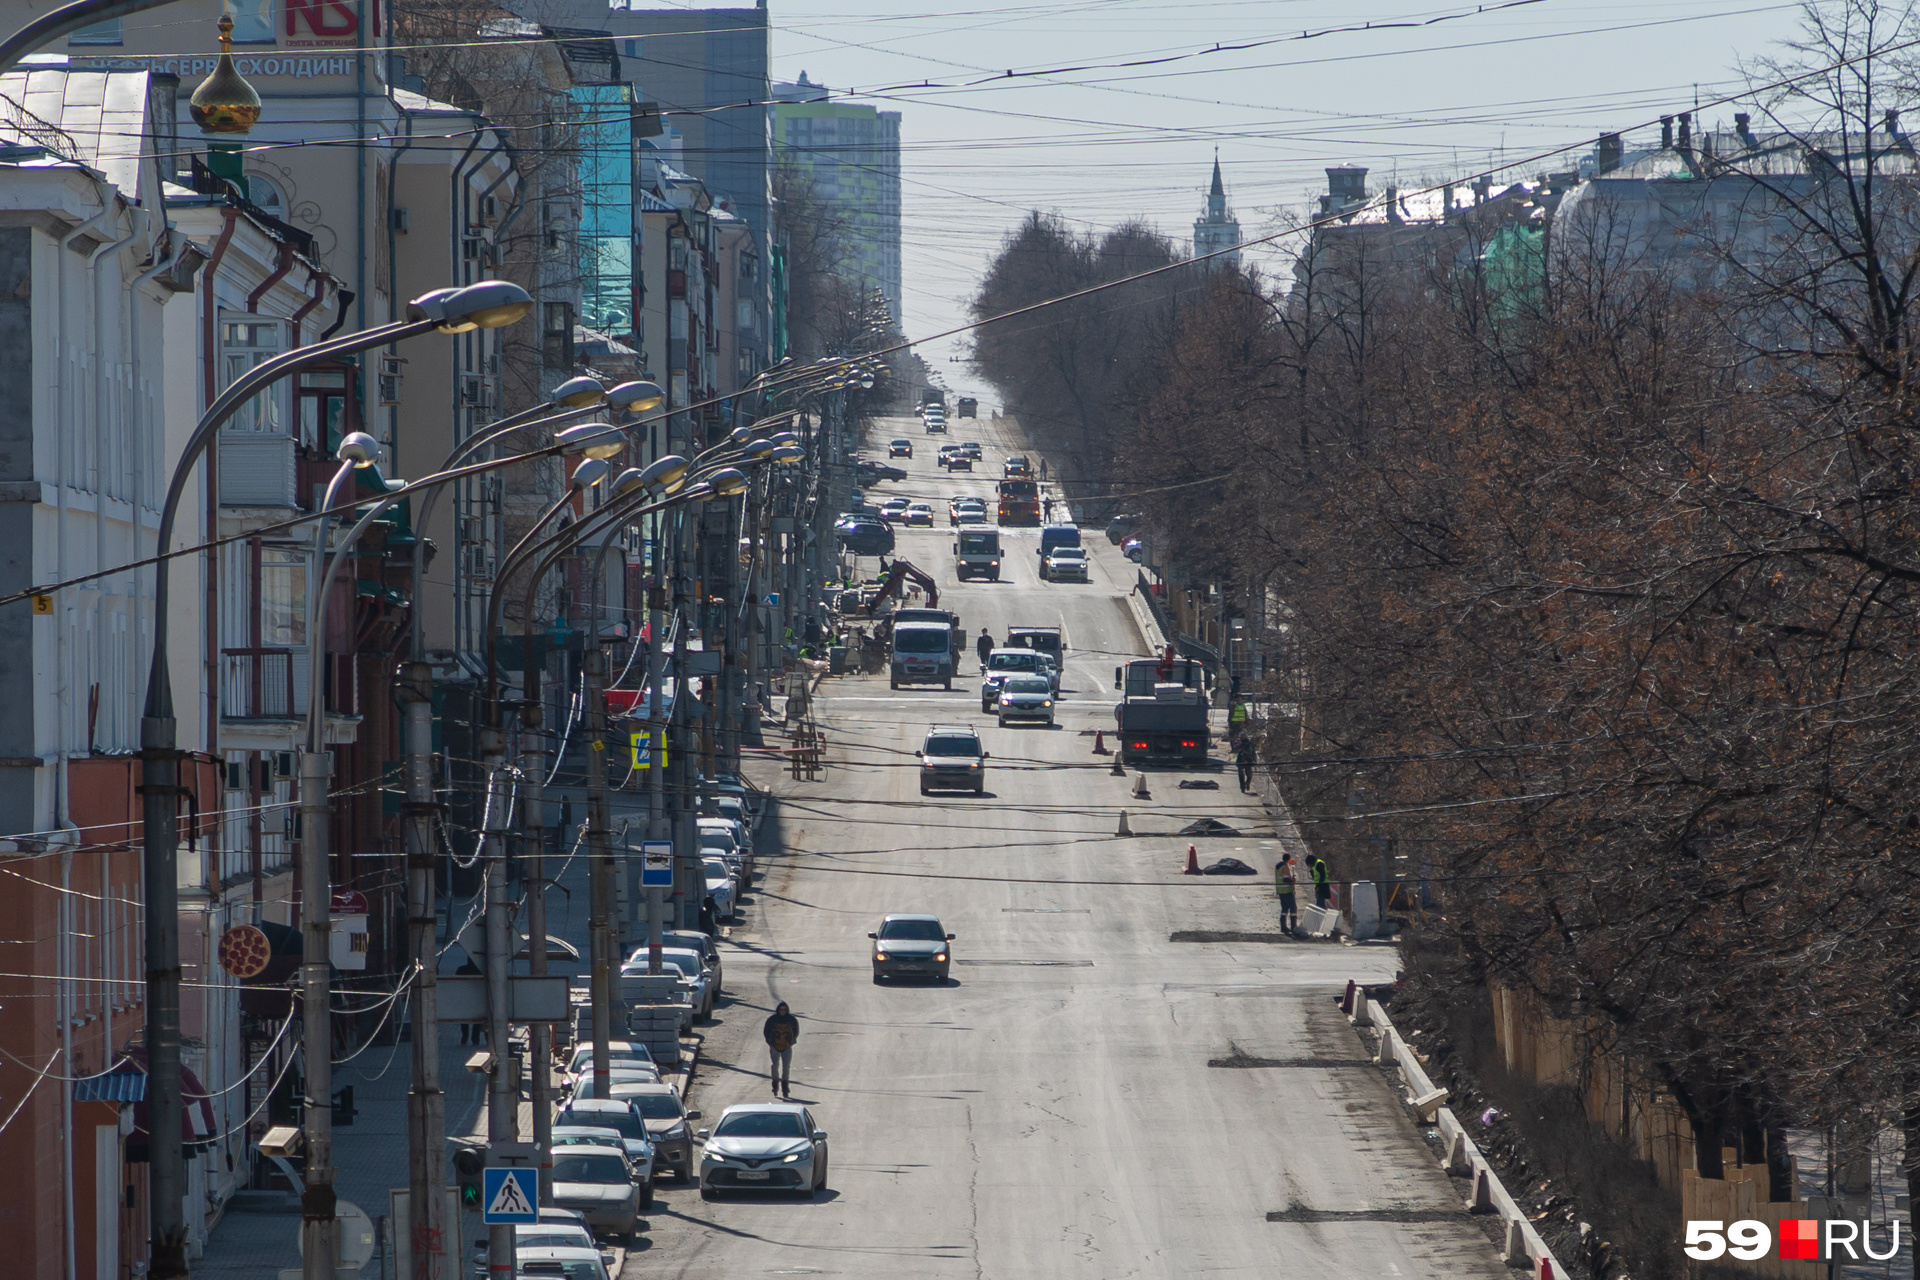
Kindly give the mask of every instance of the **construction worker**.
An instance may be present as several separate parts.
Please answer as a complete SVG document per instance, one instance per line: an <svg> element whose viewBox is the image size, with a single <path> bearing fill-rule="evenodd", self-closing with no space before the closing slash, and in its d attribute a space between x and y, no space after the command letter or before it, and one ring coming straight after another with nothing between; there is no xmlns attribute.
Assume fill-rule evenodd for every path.
<svg viewBox="0 0 1920 1280"><path fill-rule="evenodd" d="M1275 884L1279 905L1280 928L1282 932L1291 935L1297 931L1298 921L1295 891L1296 882L1294 861L1290 854L1282 857L1275 867Z"/></svg>
<svg viewBox="0 0 1920 1280"><path fill-rule="evenodd" d="M1308 867L1314 887L1315 906L1324 910L1327 906L1330 898L1330 871L1324 859L1315 854L1309 854Z"/></svg>

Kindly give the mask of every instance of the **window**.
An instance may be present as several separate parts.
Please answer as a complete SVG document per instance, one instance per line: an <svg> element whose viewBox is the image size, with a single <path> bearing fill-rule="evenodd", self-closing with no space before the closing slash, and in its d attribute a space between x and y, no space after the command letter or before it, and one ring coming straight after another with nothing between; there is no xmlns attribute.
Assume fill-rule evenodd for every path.
<svg viewBox="0 0 1920 1280"><path fill-rule="evenodd" d="M259 596L260 646L270 648L300 648L306 645L307 585L308 555L304 549L264 546L260 550L260 579Z"/></svg>
<svg viewBox="0 0 1920 1280"><path fill-rule="evenodd" d="M714 1132L715 1137L756 1138L806 1137L800 1116L789 1112L744 1112L724 1116Z"/></svg>
<svg viewBox="0 0 1920 1280"><path fill-rule="evenodd" d="M273 44L276 40L274 0L228 0L227 8L234 21L232 39L237 44Z"/></svg>
<svg viewBox="0 0 1920 1280"><path fill-rule="evenodd" d="M554 1182L581 1182L605 1184L629 1184L632 1178L624 1157L611 1155L577 1155L554 1153L552 1163L552 1177Z"/></svg>
<svg viewBox="0 0 1920 1280"><path fill-rule="evenodd" d="M280 353L280 323L249 318L227 320L221 325L222 348L222 386L229 386L255 367ZM284 430L280 390L268 389L259 393L233 415L224 429L233 432L280 432Z"/></svg>
<svg viewBox="0 0 1920 1280"><path fill-rule="evenodd" d="M248 197L253 204L264 212L283 221L288 219L288 206L283 192L275 180L256 174L248 174L246 178Z"/></svg>
<svg viewBox="0 0 1920 1280"><path fill-rule="evenodd" d="M884 922L879 934L882 940L942 941L946 937L938 920L895 919Z"/></svg>

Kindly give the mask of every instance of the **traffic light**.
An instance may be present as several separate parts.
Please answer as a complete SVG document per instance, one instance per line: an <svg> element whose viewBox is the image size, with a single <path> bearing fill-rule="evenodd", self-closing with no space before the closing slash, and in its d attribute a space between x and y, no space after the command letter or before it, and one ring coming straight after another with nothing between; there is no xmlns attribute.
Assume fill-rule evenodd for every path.
<svg viewBox="0 0 1920 1280"><path fill-rule="evenodd" d="M482 1185L484 1162L481 1151L470 1147L461 1147L454 1153L453 1162L458 1179L460 1205L464 1209L479 1210L482 1206Z"/></svg>

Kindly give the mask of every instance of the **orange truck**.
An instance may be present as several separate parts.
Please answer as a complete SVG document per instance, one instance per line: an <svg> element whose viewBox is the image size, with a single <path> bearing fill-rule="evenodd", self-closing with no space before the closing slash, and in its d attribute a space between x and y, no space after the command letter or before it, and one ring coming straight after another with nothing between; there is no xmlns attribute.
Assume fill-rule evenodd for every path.
<svg viewBox="0 0 1920 1280"><path fill-rule="evenodd" d="M1037 526L1042 522L1037 484L1032 478L1008 478L999 482L998 523L1002 525L1026 525Z"/></svg>

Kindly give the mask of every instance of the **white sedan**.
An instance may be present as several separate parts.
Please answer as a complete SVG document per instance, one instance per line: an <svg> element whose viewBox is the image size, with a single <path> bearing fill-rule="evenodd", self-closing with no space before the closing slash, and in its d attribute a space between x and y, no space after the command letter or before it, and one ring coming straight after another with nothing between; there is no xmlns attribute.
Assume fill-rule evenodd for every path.
<svg viewBox="0 0 1920 1280"><path fill-rule="evenodd" d="M719 1190L782 1190L810 1197L828 1188L828 1135L817 1127L808 1109L800 1104L768 1102L728 1106L711 1132L702 1129L696 1135L704 1144L699 1176L702 1198L712 1199Z"/></svg>

